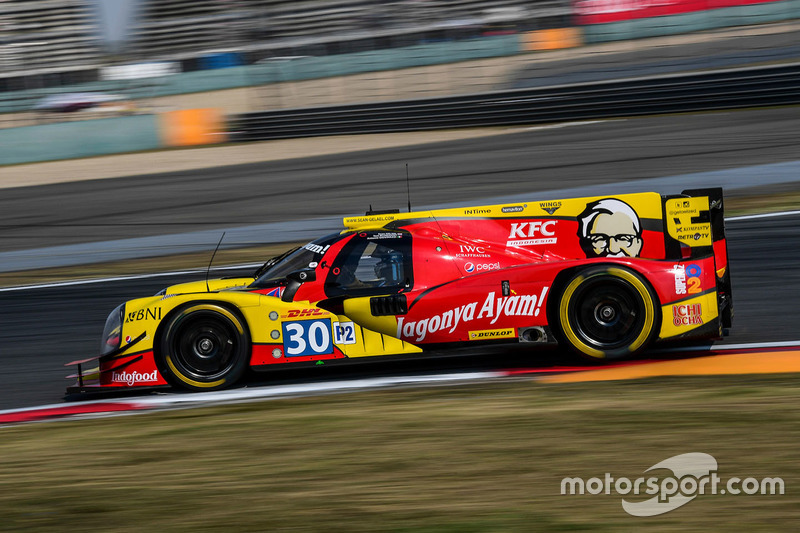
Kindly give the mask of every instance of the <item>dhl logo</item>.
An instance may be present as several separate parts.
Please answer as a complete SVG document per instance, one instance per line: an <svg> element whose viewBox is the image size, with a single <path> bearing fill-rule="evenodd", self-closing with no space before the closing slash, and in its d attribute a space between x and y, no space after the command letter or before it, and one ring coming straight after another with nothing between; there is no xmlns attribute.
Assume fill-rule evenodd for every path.
<svg viewBox="0 0 800 533"><path fill-rule="evenodd" d="M323 315L327 315L327 311L319 308L308 308L306 309L299 309L289 310L286 317L291 318L307 317L311 317Z"/></svg>

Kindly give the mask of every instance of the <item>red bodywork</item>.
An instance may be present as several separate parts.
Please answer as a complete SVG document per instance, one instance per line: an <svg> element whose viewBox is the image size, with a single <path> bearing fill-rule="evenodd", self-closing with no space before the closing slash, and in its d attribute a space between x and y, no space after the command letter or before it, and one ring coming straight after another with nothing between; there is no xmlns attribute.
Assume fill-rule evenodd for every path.
<svg viewBox="0 0 800 533"><path fill-rule="evenodd" d="M652 334L631 346L632 354L654 341L720 338L732 319L731 287L720 189L702 189L666 197L652 193L480 207L404 214L370 214L345 220L346 231L311 242L285 261L300 257L299 269L279 278L269 278L269 270L247 287L230 287L238 292L258 295L258 320L249 319L248 366L255 369L393 353L383 345L389 336L422 349L485 343L541 343L570 340L570 326L563 321L572 311L565 301L582 274L604 268L629 280L647 302ZM136 351L128 334L125 347L100 357L100 387L168 386L153 348L159 329L151 330L150 344ZM356 327L360 352L339 336L323 351L291 355L286 329L279 335L280 324L305 322L334 331L336 327ZM196 301L207 301L214 290L197 295Z"/></svg>

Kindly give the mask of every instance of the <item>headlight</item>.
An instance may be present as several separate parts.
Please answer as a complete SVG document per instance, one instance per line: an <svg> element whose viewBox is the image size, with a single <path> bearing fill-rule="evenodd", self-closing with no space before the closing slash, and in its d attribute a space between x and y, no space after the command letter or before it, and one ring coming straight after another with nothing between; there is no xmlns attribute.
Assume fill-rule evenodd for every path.
<svg viewBox="0 0 800 533"><path fill-rule="evenodd" d="M122 323L124 315L125 304L121 304L110 313L105 324L101 344L101 354L104 355L113 351L119 348L121 343Z"/></svg>

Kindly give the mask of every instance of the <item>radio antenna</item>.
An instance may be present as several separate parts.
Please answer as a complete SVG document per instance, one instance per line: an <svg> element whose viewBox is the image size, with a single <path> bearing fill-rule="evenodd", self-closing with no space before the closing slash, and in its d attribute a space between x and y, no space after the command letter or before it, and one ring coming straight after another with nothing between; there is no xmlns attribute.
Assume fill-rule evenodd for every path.
<svg viewBox="0 0 800 533"><path fill-rule="evenodd" d="M405 166L406 168L407 188L408 208L408 212L411 212L410 188L409 172L408 168L408 164L407 162Z"/></svg>
<svg viewBox="0 0 800 533"><path fill-rule="evenodd" d="M205 281L206 281L207 292L210 292L209 283L209 277L212 263L217 252L225 235L224 231L212 255L207 268L206 277Z"/></svg>

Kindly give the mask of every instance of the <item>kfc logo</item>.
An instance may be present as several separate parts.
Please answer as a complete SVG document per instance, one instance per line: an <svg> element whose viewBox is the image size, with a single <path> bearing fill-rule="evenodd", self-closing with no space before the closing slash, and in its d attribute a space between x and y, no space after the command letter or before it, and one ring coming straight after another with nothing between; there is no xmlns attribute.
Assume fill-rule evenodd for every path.
<svg viewBox="0 0 800 533"><path fill-rule="evenodd" d="M547 220L545 221L540 221L512 223L507 243L507 247L517 247L533 245L549 244L553 244L557 242L555 235L556 220Z"/></svg>

